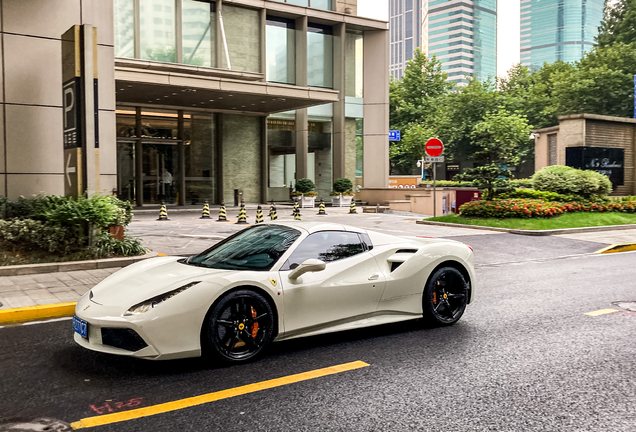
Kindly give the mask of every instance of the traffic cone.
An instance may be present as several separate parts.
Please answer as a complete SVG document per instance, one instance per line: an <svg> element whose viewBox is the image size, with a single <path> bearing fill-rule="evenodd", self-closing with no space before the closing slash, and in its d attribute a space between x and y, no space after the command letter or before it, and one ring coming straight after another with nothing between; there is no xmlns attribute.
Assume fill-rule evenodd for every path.
<svg viewBox="0 0 636 432"><path fill-rule="evenodd" d="M202 211L202 217L201 215L200 219L210 219L210 213L209 204L206 200L205 202Z"/></svg>
<svg viewBox="0 0 636 432"><path fill-rule="evenodd" d="M320 200L319 208L319 212L316 214L321 215L327 215L326 211L325 210L325 204L323 199Z"/></svg>
<svg viewBox="0 0 636 432"><path fill-rule="evenodd" d="M292 214L292 216L295 216L296 210L300 209L299 208L299 206L297 198L294 198L294 204Z"/></svg>
<svg viewBox="0 0 636 432"><path fill-rule="evenodd" d="M219 213L217 221L221 221L223 222L227 221L226 209L225 206L224 202L222 202L219 211Z"/></svg>
<svg viewBox="0 0 636 432"><path fill-rule="evenodd" d="M164 220L169 220L165 203L163 201L160 208L159 217L157 220L161 221Z"/></svg>
<svg viewBox="0 0 636 432"><path fill-rule="evenodd" d="M278 219L277 212L275 205L272 204L271 208L270 209L270 218L273 222L274 221Z"/></svg>
<svg viewBox="0 0 636 432"><path fill-rule="evenodd" d="M255 222L256 224L265 222L264 221L263 214L261 206L259 205L257 208L256 218Z"/></svg>
<svg viewBox="0 0 636 432"><path fill-rule="evenodd" d="M241 202L238 218L237 224L247 224L247 220L245 207L244 202Z"/></svg>
<svg viewBox="0 0 636 432"><path fill-rule="evenodd" d="M298 208L297 207L294 211L294 220L296 220L300 221L301 219L300 209Z"/></svg>
<svg viewBox="0 0 636 432"><path fill-rule="evenodd" d="M350 206L350 210L349 214L357 214L356 209L355 203L355 199L352 199Z"/></svg>

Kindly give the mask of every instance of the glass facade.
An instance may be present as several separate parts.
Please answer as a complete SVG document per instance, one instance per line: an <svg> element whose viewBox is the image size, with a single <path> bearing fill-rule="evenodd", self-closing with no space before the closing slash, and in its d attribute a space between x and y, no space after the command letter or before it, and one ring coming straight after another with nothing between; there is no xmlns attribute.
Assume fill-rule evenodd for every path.
<svg viewBox="0 0 636 432"><path fill-rule="evenodd" d="M328 10L332 10L332 0L276 0L278 1L285 2L291 4L319 9Z"/></svg>
<svg viewBox="0 0 636 432"><path fill-rule="evenodd" d="M135 22L134 17L134 0L115 0L114 5L114 20L116 31L114 35L115 41L115 57L133 58L135 54L134 49Z"/></svg>
<svg viewBox="0 0 636 432"><path fill-rule="evenodd" d="M307 39L307 82L309 86L329 88L333 88L333 36L331 27L312 23L308 24Z"/></svg>
<svg viewBox="0 0 636 432"><path fill-rule="evenodd" d="M140 0L140 58L147 60L166 62L177 62L176 47L176 24L175 20L176 12L176 5L174 0Z"/></svg>
<svg viewBox="0 0 636 432"><path fill-rule="evenodd" d="M427 0L389 0L390 24L390 73L394 78L401 79L407 62L412 56L415 49L418 48L423 49L422 29L421 25L425 10Z"/></svg>
<svg viewBox="0 0 636 432"><path fill-rule="evenodd" d="M295 84L295 21L290 19L268 16L266 23L266 77L267 81L291 84Z"/></svg>
<svg viewBox="0 0 636 432"><path fill-rule="evenodd" d="M573 62L579 60L585 52L592 48L603 16L604 0L561 0L557 1L535 0L521 0L521 64L538 70L545 62L549 63L559 60L566 62Z"/></svg>
<svg viewBox="0 0 636 432"><path fill-rule="evenodd" d="M216 17L214 3L210 3L192 0L182 0L182 62L186 64L209 67L216 66L216 62L214 36L216 33Z"/></svg>
<svg viewBox="0 0 636 432"><path fill-rule="evenodd" d="M308 120L308 149L307 164L308 176L315 184L315 191L322 197L328 197L333 187L333 104L326 104L307 108Z"/></svg>
<svg viewBox="0 0 636 432"><path fill-rule="evenodd" d="M361 32L347 32L345 36L345 96L363 98L363 36Z"/></svg>

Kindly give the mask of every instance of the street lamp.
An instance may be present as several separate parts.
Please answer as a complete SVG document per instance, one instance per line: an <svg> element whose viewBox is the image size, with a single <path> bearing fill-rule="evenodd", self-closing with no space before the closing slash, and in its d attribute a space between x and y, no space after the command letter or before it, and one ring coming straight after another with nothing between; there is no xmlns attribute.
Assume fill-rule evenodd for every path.
<svg viewBox="0 0 636 432"><path fill-rule="evenodd" d="M422 183L425 179L425 159L423 155L421 159L417 161L417 167L421 167L421 175Z"/></svg>

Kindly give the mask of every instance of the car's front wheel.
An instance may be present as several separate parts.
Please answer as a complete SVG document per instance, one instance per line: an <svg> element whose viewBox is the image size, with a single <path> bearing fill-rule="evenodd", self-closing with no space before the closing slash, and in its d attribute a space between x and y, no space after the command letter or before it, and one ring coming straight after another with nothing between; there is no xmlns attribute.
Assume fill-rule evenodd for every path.
<svg viewBox="0 0 636 432"><path fill-rule="evenodd" d="M268 301L259 293L249 290L237 290L222 297L214 306L208 315L205 326L203 340L206 353L217 360L233 363L239 363L246 362L255 358L263 352L272 340L274 331L274 314Z"/></svg>
<svg viewBox="0 0 636 432"><path fill-rule="evenodd" d="M423 297L423 313L424 319L427 324L440 326L451 325L458 321L464 313L468 299L468 284L462 273L454 267L441 267L434 272L429 279L424 290Z"/></svg>

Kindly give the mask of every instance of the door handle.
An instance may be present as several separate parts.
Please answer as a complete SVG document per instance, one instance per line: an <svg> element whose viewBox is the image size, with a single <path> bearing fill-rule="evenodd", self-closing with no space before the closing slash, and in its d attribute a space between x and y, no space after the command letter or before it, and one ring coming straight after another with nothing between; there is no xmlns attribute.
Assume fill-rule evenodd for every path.
<svg viewBox="0 0 636 432"><path fill-rule="evenodd" d="M378 274L374 274L374 275L369 276L368 280L376 280L380 277L379 276Z"/></svg>

